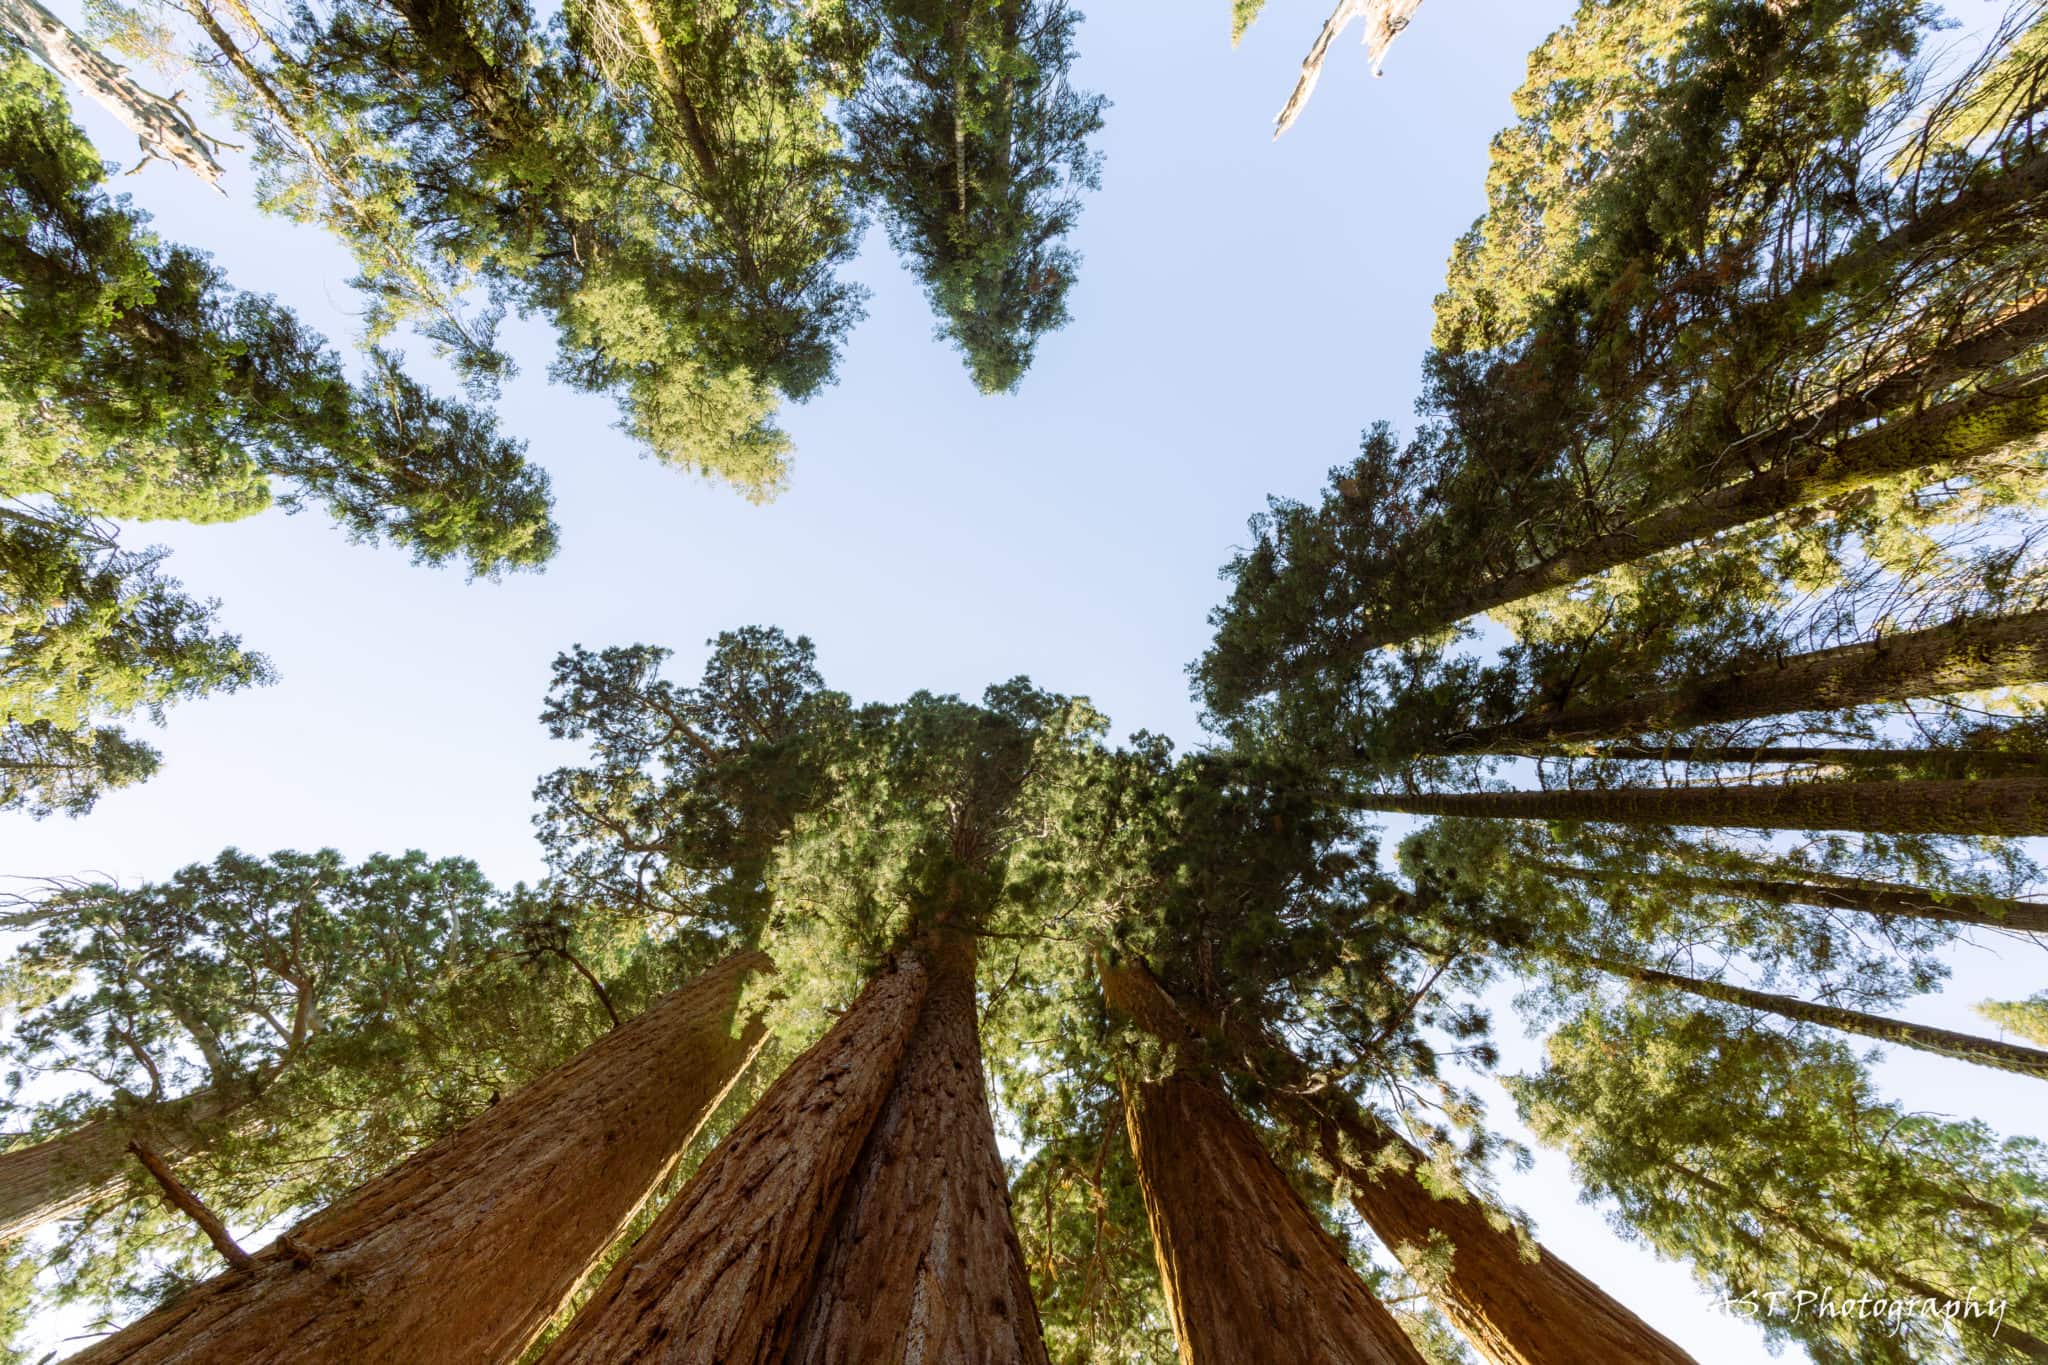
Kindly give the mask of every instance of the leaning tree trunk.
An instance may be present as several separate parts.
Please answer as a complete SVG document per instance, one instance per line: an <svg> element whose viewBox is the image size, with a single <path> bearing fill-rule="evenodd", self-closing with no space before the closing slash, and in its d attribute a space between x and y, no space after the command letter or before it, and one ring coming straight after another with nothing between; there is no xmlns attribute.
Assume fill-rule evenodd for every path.
<svg viewBox="0 0 2048 1365"><path fill-rule="evenodd" d="M73 1359L79 1365L175 1362L291 1362L295 1365L355 1365L367 1361L443 1365L516 1361L664 1176L759 1048L765 1031L757 1020L735 1031L735 1015L746 976L772 967L764 954L735 954L526 1088L306 1222L255 1257L252 1269L219 1275Z"/></svg>
<svg viewBox="0 0 2048 1365"><path fill-rule="evenodd" d="M1825 782L1689 788L1627 788L1533 791L1353 795L1350 804L1360 809L1434 816L1582 821L1643 825L2013 836L2048 835L2048 780L2010 778L1969 781Z"/></svg>
<svg viewBox="0 0 2048 1365"><path fill-rule="evenodd" d="M224 171L214 156L215 140L208 137L174 97L168 99L149 92L128 76L127 68L111 60L76 35L37 0L0 0L0 31L14 37L55 72L72 81L136 135L145 153L188 169L215 187Z"/></svg>
<svg viewBox="0 0 2048 1365"><path fill-rule="evenodd" d="M923 965L907 954L873 980L833 1027L782 1074L611 1274L542 1358L544 1365L601 1365L656 1358L666 1365L766 1365L783 1359L844 1191L893 1085L918 1018L927 980Z"/></svg>
<svg viewBox="0 0 2048 1365"><path fill-rule="evenodd" d="M128 1145L140 1136L165 1155L178 1156L204 1149L257 1094L254 1085L213 1086L164 1103L92 1120L58 1136L0 1154L0 1246L43 1225L82 1210L101 1199L121 1193L133 1168Z"/></svg>
<svg viewBox="0 0 2048 1365"><path fill-rule="evenodd" d="M1496 1365L1575 1365L1595 1361L1628 1361L1651 1365L1697 1365L1692 1357L1557 1256L1496 1222L1483 1203L1448 1177L1438 1177L1449 1186L1440 1193L1418 1176L1427 1159L1381 1119L1337 1088L1313 1086L1308 1067L1286 1046L1253 1030L1231 1026L1180 1001L1181 1016L1212 1036L1219 1034L1266 1080L1269 1108L1315 1144L1325 1163L1346 1187L1351 1204L1391 1253L1412 1270L1422 1270L1422 1253L1440 1233L1453 1251L1446 1271L1420 1275L1431 1298L1484 1358Z"/></svg>
<svg viewBox="0 0 2048 1365"><path fill-rule="evenodd" d="M1915 918L2036 933L2048 933L2048 905L2030 901L1964 893L1949 894L1917 887L1844 878L1833 885L1755 877L1723 877L1660 872L1649 881L1696 893L1785 904L1800 904L1886 916ZM1614 882L1631 889L1643 880L1642 875L1617 869L1601 870L1546 863L1541 868L1549 874L1590 883Z"/></svg>
<svg viewBox="0 0 2048 1365"><path fill-rule="evenodd" d="M845 1190L805 1308L782 1360L789 1365L838 1365L869 1361L973 1361L983 1365L1046 1365L1048 1359L1011 1213L1005 1175L986 1098L977 1021L974 939L963 933L941 929L923 956L930 984L895 1082Z"/></svg>
<svg viewBox="0 0 2048 1365"><path fill-rule="evenodd" d="M1124 1090L1128 1131L1170 1317L1185 1365L1231 1365L1253 1361L1298 1365L1424 1365L1422 1356L1348 1263L1343 1250L1294 1190L1199 1055L1199 1042L1143 964L1113 966L1104 961L1099 968L1106 1002L1176 1048L1172 1071L1162 1078L1125 1077Z"/></svg>
<svg viewBox="0 0 2048 1365"><path fill-rule="evenodd" d="M1454 1187L1440 1195L1416 1175L1427 1159L1378 1118L1338 1093L1310 1099L1289 1096L1279 1106L1316 1137L1324 1160L1343 1177L1351 1205L1399 1260L1410 1265L1440 1233L1453 1250L1447 1272L1423 1278L1432 1298L1479 1353L1494 1365L1581 1365L1585 1362L1625 1361L1648 1365L1696 1365L1694 1358L1541 1244L1524 1243L1513 1229L1496 1226L1485 1206L1468 1191Z"/></svg>
<svg viewBox="0 0 2048 1365"><path fill-rule="evenodd" d="M1839 746L1760 745L1635 742L1612 743L1586 742L1549 745L1533 744L1486 750L1493 755L1540 759L1680 763L1690 766L1741 767L1800 767L1917 778L1959 779L2048 773L2048 753L2019 750L1952 748L1859 748Z"/></svg>
<svg viewBox="0 0 2048 1365"><path fill-rule="evenodd" d="M1666 972L1631 963L1563 949L1545 949L1543 954L1561 962L1579 964L1652 988L1675 990L1742 1008L1757 1010L1942 1056L2048 1080L2048 1051L1834 1006L1817 1004L1795 998Z"/></svg>
<svg viewBox="0 0 2048 1365"><path fill-rule="evenodd" d="M1726 674L1683 687L1649 692L1620 702L1538 715L1449 735L1431 751L1443 754L1519 753L1531 745L1547 746L1613 739L1810 711L1826 712L2048 680L2048 611L1968 620L1786 658L1780 662Z"/></svg>

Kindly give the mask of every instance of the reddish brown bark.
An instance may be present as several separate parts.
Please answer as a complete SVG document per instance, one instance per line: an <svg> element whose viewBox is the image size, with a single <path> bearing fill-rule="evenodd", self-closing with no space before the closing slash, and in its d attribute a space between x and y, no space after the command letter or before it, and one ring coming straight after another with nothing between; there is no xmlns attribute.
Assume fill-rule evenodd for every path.
<svg viewBox="0 0 2048 1365"><path fill-rule="evenodd" d="M1005 1176L986 1099L976 1010L974 942L964 934L946 933L926 954L929 987L896 1080L846 1189L805 1310L783 1359L789 1365L851 1365L894 1361L976 1362L980 1365L1045 1365L1048 1359L1011 1215Z"/></svg>
<svg viewBox="0 0 2048 1365"><path fill-rule="evenodd" d="M1341 1101L1317 1106L1311 1117L1324 1160L1347 1180L1349 1201L1378 1237L1405 1265L1439 1233L1453 1248L1448 1273L1427 1283L1432 1298L1483 1358L1497 1365L1582 1365L1586 1362L1626 1361L1643 1365L1697 1365L1692 1357L1557 1256L1532 1242L1525 1245L1512 1229L1495 1227L1482 1203L1458 1188L1440 1197L1414 1173L1424 1164L1423 1155L1369 1112ZM1393 1161L1373 1162L1386 1148L1394 1148Z"/></svg>
<svg viewBox="0 0 2048 1365"><path fill-rule="evenodd" d="M1344 1252L1288 1182L1199 1055L1199 1042L1143 964L1100 967L1106 1003L1174 1047L1173 1069L1162 1079L1127 1078L1124 1088L1128 1129L1167 1304L1186 1365L1233 1365L1252 1361L1291 1365L1424 1365L1422 1356L1348 1263Z"/></svg>
<svg viewBox="0 0 2048 1365"><path fill-rule="evenodd" d="M458 1365L515 1360L619 1233L743 1070L764 1036L759 1022L734 1030L741 985L751 972L772 969L765 955L749 952L732 957L525 1089L305 1223L255 1257L252 1268L218 1276L73 1359L81 1365L155 1362L291 1362L295 1365Z"/></svg>
<svg viewBox="0 0 2048 1365"><path fill-rule="evenodd" d="M877 977L826 1035L791 1064L612 1273L543 1358L545 1365L614 1365L618 1362L657 1359L668 1365L765 1365L782 1360L841 1197L900 1068L926 989L926 972L914 957L904 956Z"/></svg>

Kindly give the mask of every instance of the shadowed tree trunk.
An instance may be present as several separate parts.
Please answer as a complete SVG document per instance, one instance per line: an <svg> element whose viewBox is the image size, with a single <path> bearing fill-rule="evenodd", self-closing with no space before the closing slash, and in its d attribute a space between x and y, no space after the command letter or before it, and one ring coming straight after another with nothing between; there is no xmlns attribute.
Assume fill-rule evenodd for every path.
<svg viewBox="0 0 2048 1365"><path fill-rule="evenodd" d="M1924 888L1843 878L1838 883L1819 885L1804 881L1680 874L1660 871L1649 881L1702 894L1925 919L2048 934L2048 904L1982 895L1940 893ZM1591 883L1614 883L1627 888L1642 877L1620 870L1599 870L1545 863L1542 870L1553 875Z"/></svg>
<svg viewBox="0 0 2048 1365"><path fill-rule="evenodd" d="M1968 781L1828 782L1749 786L1354 795L1349 799L1354 808L1435 816L1583 821L1649 825L2023 836L2048 834L2048 780L2011 778Z"/></svg>
<svg viewBox="0 0 2048 1365"><path fill-rule="evenodd" d="M1434 753L1514 753L1528 746L1628 738L1656 731L1680 731L1710 725L1809 711L1839 710L2033 682L2048 678L2048 611L1972 619L1801 655L1675 689L1649 692L1622 702L1540 715L1449 735Z"/></svg>
<svg viewBox="0 0 2048 1365"><path fill-rule="evenodd" d="M1538 759L1575 759L1673 763L1692 765L1750 768L1788 766L1869 772L1876 770L1896 776L1948 779L2038 774L2048 774L2048 753L2018 750L1923 748L1857 748L1841 746L1738 745L1587 742L1488 749L1490 754Z"/></svg>
<svg viewBox="0 0 2048 1365"><path fill-rule="evenodd" d="M765 1033L758 1020L735 1032L735 1013L746 976L772 967L765 955L750 951L728 959L534 1083L298 1227L254 1258L251 1269L219 1275L75 1358L79 1365L155 1362L288 1362L317 1365L459 1365L515 1361L663 1177L757 1050Z"/></svg>
<svg viewBox="0 0 2048 1365"><path fill-rule="evenodd" d="M1727 984L1674 974L1635 964L1564 949L1542 949L1542 954L1559 962L1582 965L1652 988L1675 990L1738 1007L1760 1011L1988 1067L2048 1080L2048 1052L2012 1043Z"/></svg>
<svg viewBox="0 0 2048 1365"><path fill-rule="evenodd" d="M1174 1069L1162 1079L1127 1078L1124 1085L1128 1131L1169 1312L1185 1365L1232 1365L1253 1361L1290 1365L1423 1365L1423 1357L1346 1261L1345 1253L1289 1184L1199 1054L1199 1042L1148 970L1139 962L1115 967L1104 961L1098 965L1107 1004L1175 1047Z"/></svg>
<svg viewBox="0 0 2048 1365"><path fill-rule="evenodd" d="M0 1245L124 1190L131 1168L129 1143L141 1135L156 1150L171 1158L197 1150L219 1133L230 1117L256 1097L256 1086L211 1087L156 1105L93 1120L55 1137L0 1154Z"/></svg>
<svg viewBox="0 0 2048 1365"><path fill-rule="evenodd" d="M982 1365L1045 1365L1048 1359L1010 1211L1007 1184L986 1099L976 1009L974 940L963 933L941 930L924 957L929 985L896 1081L849 1180L803 1314L783 1359L789 1365L858 1365L862 1362L972 1361Z"/></svg>
<svg viewBox="0 0 2048 1365"><path fill-rule="evenodd" d="M900 1068L926 992L926 972L913 956L903 955L873 980L834 1026L783 1073L610 1275L544 1356L545 1365L614 1365L621 1361L658 1360L667 1365L769 1365L782 1360L844 1191Z"/></svg>

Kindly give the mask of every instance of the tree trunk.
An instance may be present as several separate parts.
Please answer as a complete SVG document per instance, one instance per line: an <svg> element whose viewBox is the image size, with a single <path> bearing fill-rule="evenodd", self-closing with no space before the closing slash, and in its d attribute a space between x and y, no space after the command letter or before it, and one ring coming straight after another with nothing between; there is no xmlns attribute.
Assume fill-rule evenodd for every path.
<svg viewBox="0 0 2048 1365"><path fill-rule="evenodd" d="M920 1012L927 974L916 958L906 955L874 979L827 1034L792 1063L610 1275L542 1358L544 1365L613 1365L622 1361L658 1359L666 1365L765 1365L782 1360L846 1186L894 1083Z"/></svg>
<svg viewBox="0 0 2048 1365"><path fill-rule="evenodd" d="M1274 140L1284 134L1300 116L1316 87L1330 47L1355 18L1365 20L1364 45L1375 76L1380 75L1384 57L1396 36L1406 27L1423 0L1339 0L1301 64L1297 82L1281 112L1275 117Z"/></svg>
<svg viewBox="0 0 2048 1365"><path fill-rule="evenodd" d="M2011 778L1968 781L1830 782L1748 786L1356 795L1349 799L1355 808L1435 816L1583 821L1651 825L2014 836L2048 835L2048 780Z"/></svg>
<svg viewBox="0 0 2048 1365"><path fill-rule="evenodd" d="M127 76L127 68L109 59L76 35L37 0L0 0L0 31L13 36L54 72L72 81L136 135L145 153L183 167L215 187L224 171L213 155L215 140L207 137L180 104L144 89Z"/></svg>
<svg viewBox="0 0 2048 1365"><path fill-rule="evenodd" d="M1103 961L1099 967L1106 1003L1174 1047L1173 1069L1162 1079L1124 1078L1128 1133L1170 1316L1185 1365L1237 1365L1242 1361L1286 1365L1424 1365L1422 1356L1348 1263L1344 1252L1288 1182L1201 1058L1199 1041L1143 964L1113 966Z"/></svg>
<svg viewBox="0 0 2048 1365"><path fill-rule="evenodd" d="M1582 1365L1586 1362L1625 1361L1641 1365L1697 1365L1692 1357L1541 1244L1524 1243L1512 1228L1496 1226L1482 1202L1457 1187L1440 1197L1414 1173L1427 1164L1423 1155L1375 1116L1336 1091L1308 1099L1291 1096L1280 1102L1317 1138L1323 1159L1344 1178L1351 1205L1397 1258L1409 1265L1439 1232L1454 1249L1449 1269L1441 1278L1420 1275L1431 1296L1482 1357L1496 1365ZM1388 1147L1396 1150L1393 1162L1373 1160Z"/></svg>
<svg viewBox="0 0 2048 1365"><path fill-rule="evenodd" d="M226 1119L254 1099L254 1087L212 1087L130 1113L119 1113L87 1122L61 1135L0 1154L0 1246L43 1225L82 1210L98 1200L121 1193L130 1174L128 1144L140 1133L160 1152L173 1157L196 1151L219 1133Z"/></svg>
<svg viewBox="0 0 2048 1365"><path fill-rule="evenodd" d="M1805 881L1665 873L1659 873L1650 881L1704 894L1795 904L1889 916L1902 916L2034 933L2048 933L2048 905L2022 900L1971 894L1948 894L1911 886L1843 879L1835 885L1818 885ZM1545 863L1542 870L1555 875L1589 883L1615 882L1627 887L1642 880L1641 874L1614 870L1600 870Z"/></svg>
<svg viewBox="0 0 2048 1365"><path fill-rule="evenodd" d="M1945 779L2048 774L2048 753L2019 750L1952 748L1858 748L1842 746L1738 745L1586 742L1487 749L1489 754L1527 758L1676 763L1692 766L1746 767L1751 768L1788 766L1869 772L1879 770L1893 775Z"/></svg>
<svg viewBox="0 0 2048 1365"><path fill-rule="evenodd" d="M790 1365L859 1365L863 1362L974 1361L981 1365L1047 1365L1048 1359L1010 1211L1007 1184L986 1099L976 1008L974 940L967 934L940 930L925 958L929 985L898 1075L847 1185L809 1297L783 1361Z"/></svg>
<svg viewBox="0 0 2048 1365"><path fill-rule="evenodd" d="M2048 611L1963 621L1786 658L1778 663L1722 675L1694 685L1651 692L1621 702L1522 718L1449 736L1433 753L1448 754L1519 752L1522 746L1548 746L1614 739L1810 711L1839 710L2033 682L2048 678Z"/></svg>
<svg viewBox="0 0 2048 1365"><path fill-rule="evenodd" d="M2048 1080L2048 1052L2015 1044L1732 985L1664 972L1635 964L1569 950L1543 950L1557 961L1584 965L1650 987L1675 990L1738 1007L1772 1013L1795 1021L1809 1023L1951 1058Z"/></svg>
<svg viewBox="0 0 2048 1365"><path fill-rule="evenodd" d="M1377 1116L1334 1087L1316 1087L1307 1067L1284 1044L1248 1029L1233 1028L1178 1001L1181 1016L1211 1035L1218 1034L1266 1081L1269 1108L1315 1144L1325 1163L1347 1185L1349 1201L1386 1248L1414 1272L1432 1299L1480 1354L1494 1365L1581 1365L1585 1362L1626 1361L1649 1365L1697 1365L1693 1358L1558 1257L1496 1222L1481 1202L1455 1183L1440 1196L1417 1175L1427 1159ZM1430 1274L1414 1253L1429 1246L1435 1233L1441 1233L1454 1251L1446 1274Z"/></svg>
<svg viewBox="0 0 2048 1365"><path fill-rule="evenodd" d="M515 1361L662 1179L759 1047L765 1033L758 1020L735 1032L735 1013L746 976L772 967L763 954L736 954L525 1089L304 1223L254 1258L254 1268L216 1277L73 1359L79 1365L119 1362L291 1362L295 1365L353 1365L367 1361L445 1365Z"/></svg>

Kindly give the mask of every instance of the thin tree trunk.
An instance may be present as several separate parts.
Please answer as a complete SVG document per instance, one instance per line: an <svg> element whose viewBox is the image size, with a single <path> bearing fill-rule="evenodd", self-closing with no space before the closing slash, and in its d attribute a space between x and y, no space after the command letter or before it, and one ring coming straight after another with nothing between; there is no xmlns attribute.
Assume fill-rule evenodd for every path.
<svg viewBox="0 0 2048 1365"><path fill-rule="evenodd" d="M1349 799L1355 808L1435 816L1583 821L1651 825L2016 836L2048 835L2048 780L2009 778L1969 781L1826 782L1750 786L1354 795Z"/></svg>
<svg viewBox="0 0 2048 1365"><path fill-rule="evenodd" d="M789 1365L857 1365L861 1362L974 1361L981 1365L1046 1365L1048 1359L1010 1209L1006 1179L986 1099L976 1007L974 940L963 932L940 930L921 953L930 984L896 1079L846 1188L805 1309L782 1360Z"/></svg>
<svg viewBox="0 0 2048 1365"><path fill-rule="evenodd" d="M1842 879L1841 884L1819 885L1804 881L1661 873L1648 880L1703 894L1933 920L2048 934L2048 905L2022 900L1970 894L1947 894L1917 887ZM1641 880L1639 874L1545 863L1543 870L1554 875L1585 882L1631 885Z"/></svg>
<svg viewBox="0 0 2048 1365"><path fill-rule="evenodd" d="M77 1365L152 1362L291 1362L295 1365L354 1365L367 1361L445 1365L515 1361L656 1187L756 1052L765 1034L758 1020L735 1030L735 1015L746 976L772 968L764 954L734 955L534 1083L303 1224L256 1256L251 1270L216 1277L76 1357Z"/></svg>
<svg viewBox="0 0 2048 1365"><path fill-rule="evenodd" d="M2048 1080L2048 1051L1848 1009L1813 1003L1791 997L1670 973L1630 963L1569 950L1543 950L1557 961L1581 964L1645 986L1678 991L1738 1007L1766 1012L1799 1022L1809 1023L1951 1058Z"/></svg>
<svg viewBox="0 0 2048 1365"><path fill-rule="evenodd" d="M1910 1295L1938 1303L1965 1298L1965 1293L1940 1287L1905 1270L1891 1260L1874 1257L1800 1213L1783 1210L1765 1200L1748 1197L1719 1180L1684 1163L1666 1159L1657 1163L1663 1168L1712 1195L1729 1210L1746 1212L1767 1223L1773 1224L1823 1250L1883 1283L1907 1291ZM1970 1318L1958 1318L1959 1330L1976 1333L2014 1348L2030 1360L2048 1361L2048 1343L2016 1326Z"/></svg>
<svg viewBox="0 0 2048 1365"><path fill-rule="evenodd" d="M1514 753L1529 745L1552 746L1613 739L1810 711L1840 710L2034 682L2048 678L2048 612L2033 612L1982 619L1968 619L1855 644L1787 657L1779 662L1721 675L1694 685L1646 693L1621 702L1539 715L1450 735L1431 751L1442 754Z"/></svg>
<svg viewBox="0 0 2048 1365"><path fill-rule="evenodd" d="M1842 746L1736 745L1587 742L1488 749L1490 754L1538 759L1579 759L1609 761L1684 763L1690 766L1747 767L1751 768L1795 766L1866 771L1875 770L1921 778L1957 779L2048 773L2048 753L2013 750L1950 748L1858 748Z"/></svg>
<svg viewBox="0 0 2048 1365"><path fill-rule="evenodd" d="M217 141L207 136L180 104L144 89L129 77L125 67L107 58L71 30L36 0L0 0L0 31L13 36L54 72L72 81L133 133L146 153L185 168L215 187L224 171L212 153Z"/></svg>
<svg viewBox="0 0 2048 1365"><path fill-rule="evenodd" d="M200 1149L220 1132L228 1118L255 1098L255 1087L209 1088L130 1113L119 1113L92 1120L58 1136L0 1154L0 1245L123 1191L128 1181L128 1143L141 1134L157 1151L177 1157Z"/></svg>
<svg viewBox="0 0 2048 1365"><path fill-rule="evenodd" d="M613 1365L617 1362L658 1359L666 1365L769 1365L782 1360L842 1196L891 1089L920 1013L927 973L914 956L902 955L873 981L825 1036L789 1066L610 1275L544 1356L544 1365Z"/></svg>
<svg viewBox="0 0 2048 1365"><path fill-rule="evenodd" d="M202 1200L181 1181L160 1154L141 1142L130 1142L128 1149L160 1188L168 1202L189 1218L204 1232L219 1254L236 1270L247 1270L253 1266L253 1258L236 1242L223 1222Z"/></svg>
<svg viewBox="0 0 2048 1365"><path fill-rule="evenodd" d="M1106 1002L1176 1049L1172 1069L1163 1079L1124 1078L1127 1127L1169 1313L1185 1365L1236 1365L1243 1361L1284 1365L1423 1365L1423 1358L1386 1308L1373 1297L1334 1241L1277 1167L1200 1056L1199 1041L1145 966L1098 964Z"/></svg>
<svg viewBox="0 0 2048 1365"><path fill-rule="evenodd" d="M1396 1257L1413 1268L1439 1233L1453 1248L1449 1270L1440 1277L1421 1275L1430 1295L1482 1357L1496 1365L1578 1365L1599 1361L1626 1361L1642 1365L1696 1365L1695 1359L1556 1255L1534 1242L1525 1243L1511 1227L1496 1226L1483 1202L1459 1187L1440 1196L1415 1175L1427 1159L1392 1129L1337 1091L1313 1097L1284 1096L1279 1104L1316 1136L1323 1159L1344 1178L1350 1203ZM1393 1161L1374 1159L1391 1147Z"/></svg>

